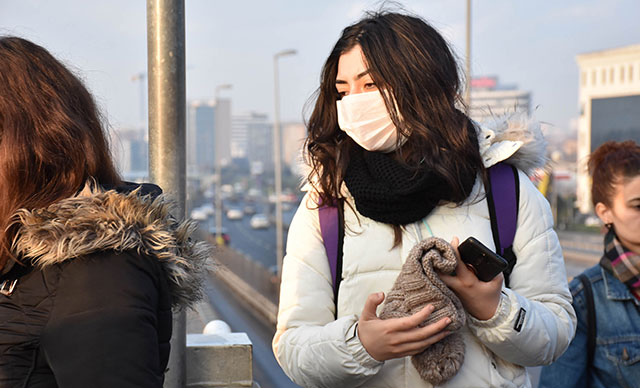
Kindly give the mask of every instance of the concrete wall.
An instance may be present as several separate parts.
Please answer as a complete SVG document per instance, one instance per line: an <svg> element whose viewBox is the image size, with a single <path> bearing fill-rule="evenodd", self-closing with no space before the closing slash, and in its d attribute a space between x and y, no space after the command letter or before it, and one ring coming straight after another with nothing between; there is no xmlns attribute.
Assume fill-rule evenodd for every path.
<svg viewBox="0 0 640 388"><path fill-rule="evenodd" d="M187 334L187 388L235 387L256 387L253 382L252 369L252 344L246 333L222 333L218 334Z"/></svg>

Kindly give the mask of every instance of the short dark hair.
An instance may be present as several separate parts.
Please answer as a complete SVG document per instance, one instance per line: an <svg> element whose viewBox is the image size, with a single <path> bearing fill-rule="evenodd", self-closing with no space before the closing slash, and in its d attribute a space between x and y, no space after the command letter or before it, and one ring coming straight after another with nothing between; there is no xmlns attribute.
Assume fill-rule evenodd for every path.
<svg viewBox="0 0 640 388"><path fill-rule="evenodd" d="M452 194L450 202L461 203L469 196L469 189L464 187L461 177L485 171L478 147L477 133L474 124L458 107L464 106L461 96L461 81L455 56L444 38L424 20L416 16L385 11L368 13L362 20L344 29L323 67L313 111L307 123L306 158L312 169L308 179L320 186L318 190L323 203L331 203L340 196L339 192L348 164L350 149L356 145L337 125L336 100L341 99L335 87L339 57L357 45L361 47L372 77L378 88L391 91L393 102L386 93L382 93L388 108L397 104L399 116L394 109L388 109L392 119L399 131L410 137L403 147L395 151L400 161L410 168L428 168L443 178Z"/></svg>
<svg viewBox="0 0 640 388"><path fill-rule="evenodd" d="M591 191L593 206L600 202L610 207L612 206L612 200L615 190L615 185L620 183L626 179L633 178L640 175L640 146L632 140L628 140L622 142L608 141L599 146L590 156L588 162L588 169L592 179L592 186Z"/></svg>
<svg viewBox="0 0 640 388"><path fill-rule="evenodd" d="M121 181L111 158L98 111L93 98L80 80L44 48L27 40L16 37L0 37L0 270L11 256L10 245L17 226L13 224L12 216L20 208L33 209L45 207L59 200L75 194L91 176L99 183L116 184Z"/></svg>

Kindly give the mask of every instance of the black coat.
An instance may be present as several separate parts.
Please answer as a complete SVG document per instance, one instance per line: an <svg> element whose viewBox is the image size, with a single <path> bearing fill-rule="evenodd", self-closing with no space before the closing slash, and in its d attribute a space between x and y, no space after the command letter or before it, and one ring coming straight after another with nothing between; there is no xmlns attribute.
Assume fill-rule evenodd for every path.
<svg viewBox="0 0 640 388"><path fill-rule="evenodd" d="M88 196L79 195L51 206L45 211L25 212L21 217L22 226L15 253L32 265L25 267L15 265L2 279L19 279L11 295L0 295L0 387L161 387L168 360L173 307L184 306L198 299L204 262L210 253L201 243L192 242L187 233L192 227L174 222L168 215L166 202L161 198L144 197L136 193L126 194L93 190Z"/></svg>

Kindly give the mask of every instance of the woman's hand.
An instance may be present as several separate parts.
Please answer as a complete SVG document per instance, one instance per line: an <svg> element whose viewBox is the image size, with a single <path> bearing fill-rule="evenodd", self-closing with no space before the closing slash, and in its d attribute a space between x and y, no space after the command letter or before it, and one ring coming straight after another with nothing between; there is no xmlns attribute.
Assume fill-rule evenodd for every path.
<svg viewBox="0 0 640 388"><path fill-rule="evenodd" d="M357 329L359 338L366 350L374 359L381 361L418 354L431 345L446 337L451 332L444 330L451 321L450 318L445 318L424 327L417 327L429 317L433 310L433 306L429 305L413 315L401 318L381 319L376 315L376 307L384 301L384 292L369 294L359 321Z"/></svg>
<svg viewBox="0 0 640 388"><path fill-rule="evenodd" d="M441 279L460 299L466 311L478 320L487 320L493 317L498 307L500 301L503 279L503 273L498 274L495 278L488 282L480 281L472 271L462 262L458 251L459 239L455 236L451 243L455 251L458 263L455 272L455 276L439 273Z"/></svg>

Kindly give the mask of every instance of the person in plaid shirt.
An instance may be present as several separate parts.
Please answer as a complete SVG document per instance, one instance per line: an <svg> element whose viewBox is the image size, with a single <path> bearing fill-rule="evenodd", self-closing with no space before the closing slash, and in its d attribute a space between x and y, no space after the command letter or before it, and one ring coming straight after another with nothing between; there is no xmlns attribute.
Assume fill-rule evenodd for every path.
<svg viewBox="0 0 640 388"><path fill-rule="evenodd" d="M583 272L584 282L577 277L570 284L574 300L573 304L578 318L577 333L566 353L553 364L543 369L539 387L636 387L640 378L640 146L632 140L621 142L608 141L593 152L589 160L589 171L592 177L592 199L597 216L602 220L608 230L604 238L604 253L599 264ZM588 288L591 288L593 305L589 305ZM595 313L595 319L589 319L589 313Z"/></svg>

